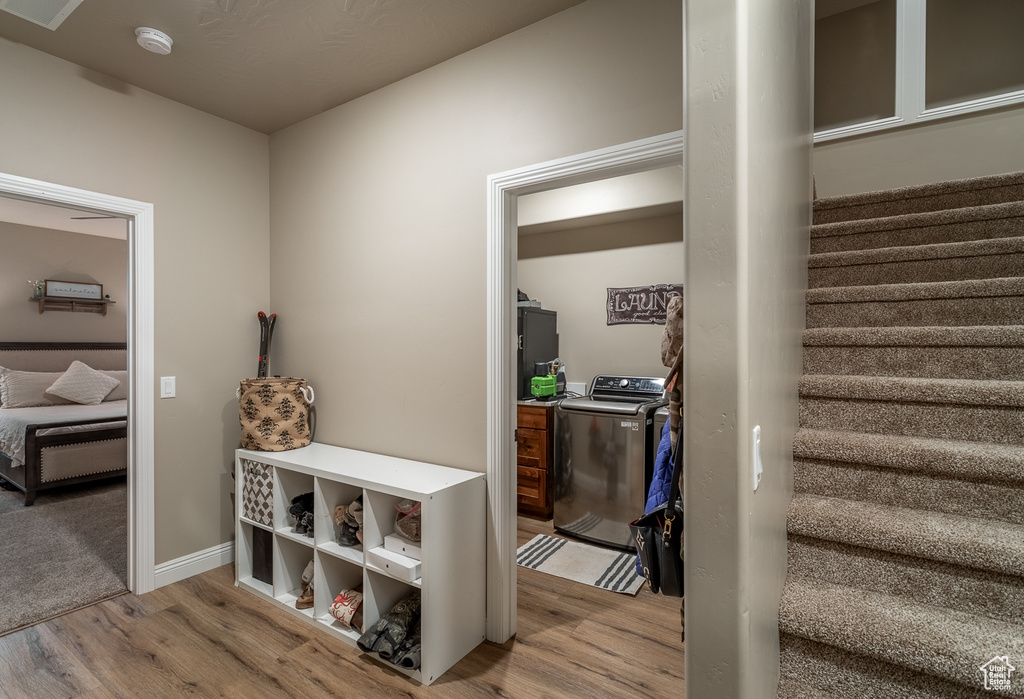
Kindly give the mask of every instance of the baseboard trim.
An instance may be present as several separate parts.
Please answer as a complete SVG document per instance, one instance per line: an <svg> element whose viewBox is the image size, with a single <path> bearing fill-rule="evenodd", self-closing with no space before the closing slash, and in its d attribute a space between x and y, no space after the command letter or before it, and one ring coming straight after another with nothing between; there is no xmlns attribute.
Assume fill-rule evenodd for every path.
<svg viewBox="0 0 1024 699"><path fill-rule="evenodd" d="M230 563L234 561L234 541L225 543L200 551L157 565L155 569L155 587L159 588Z"/></svg>

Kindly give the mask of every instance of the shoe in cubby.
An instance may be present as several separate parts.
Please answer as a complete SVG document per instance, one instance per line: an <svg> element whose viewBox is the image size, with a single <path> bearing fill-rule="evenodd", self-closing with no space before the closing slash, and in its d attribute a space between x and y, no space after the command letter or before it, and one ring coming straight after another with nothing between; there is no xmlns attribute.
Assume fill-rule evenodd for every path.
<svg viewBox="0 0 1024 699"><path fill-rule="evenodd" d="M313 549L309 546L278 534L276 540L274 568L274 598L284 606L297 609L304 615L313 616L313 606L306 607L302 602L297 606L299 599L304 597L303 574L306 573L308 577L312 571L307 571L310 563L313 559Z"/></svg>
<svg viewBox="0 0 1024 699"><path fill-rule="evenodd" d="M412 514L419 518L420 504L415 501L368 490L365 499L364 515L365 529L364 536L365 558L367 568L415 585L419 586L421 575L420 551L417 545L415 558L406 554L410 552L396 551L394 545L389 551L385 542L404 533L395 524L399 518L406 519ZM419 532L419 523L415 528Z"/></svg>
<svg viewBox="0 0 1024 699"><path fill-rule="evenodd" d="M317 478L315 500L315 541L318 549L360 565L363 563L363 547L345 520L344 515L351 507L352 503L360 500L363 495L362 489L357 487L338 482ZM339 518L339 507L342 514Z"/></svg>
<svg viewBox="0 0 1024 699"><path fill-rule="evenodd" d="M403 585L389 578L370 572L368 576L368 584L378 616L374 623L366 622L366 630L358 639L357 646L366 653L373 653L400 671L413 675L420 665L422 628L422 601L421 590Z"/></svg>
<svg viewBox="0 0 1024 699"><path fill-rule="evenodd" d="M318 575L316 583L317 589L324 591L316 600L315 615L319 624L327 628L334 634L354 643L362 633L361 623L365 615L363 604L363 572L362 568L342 559L318 551Z"/></svg>
<svg viewBox="0 0 1024 699"><path fill-rule="evenodd" d="M274 528L278 534L313 546L315 530L314 501L314 477L304 474L279 468L275 469ZM306 511L310 513L308 518L301 514Z"/></svg>

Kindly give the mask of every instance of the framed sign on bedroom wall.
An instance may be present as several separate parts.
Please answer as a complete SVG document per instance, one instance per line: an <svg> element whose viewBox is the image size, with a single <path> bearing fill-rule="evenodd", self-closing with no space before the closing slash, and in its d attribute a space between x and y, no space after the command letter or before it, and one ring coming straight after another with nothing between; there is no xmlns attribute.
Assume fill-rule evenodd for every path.
<svg viewBox="0 0 1024 699"><path fill-rule="evenodd" d="M56 280L45 280L44 295L45 297L80 299L103 300L102 284L94 283L85 283L71 282Z"/></svg>

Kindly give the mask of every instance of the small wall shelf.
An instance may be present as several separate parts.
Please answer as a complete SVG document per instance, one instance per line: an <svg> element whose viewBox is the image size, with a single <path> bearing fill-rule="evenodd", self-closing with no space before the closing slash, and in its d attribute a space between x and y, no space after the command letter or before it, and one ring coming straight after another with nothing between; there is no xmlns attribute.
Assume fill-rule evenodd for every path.
<svg viewBox="0 0 1024 699"><path fill-rule="evenodd" d="M117 302L107 299L77 299L46 297L30 298L29 301L38 304L40 315L46 311L84 312L97 313L105 316L107 312L107 306Z"/></svg>

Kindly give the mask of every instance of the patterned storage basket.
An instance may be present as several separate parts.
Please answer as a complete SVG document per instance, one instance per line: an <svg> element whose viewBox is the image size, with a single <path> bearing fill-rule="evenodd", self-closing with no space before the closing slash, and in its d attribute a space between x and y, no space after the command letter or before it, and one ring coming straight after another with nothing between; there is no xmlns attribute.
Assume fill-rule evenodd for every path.
<svg viewBox="0 0 1024 699"><path fill-rule="evenodd" d="M275 452L305 447L311 443L313 430L310 413L314 398L313 390L304 379L290 377L247 378L241 381L237 394L239 401L239 416L241 428L241 444L244 449Z"/></svg>
<svg viewBox="0 0 1024 699"><path fill-rule="evenodd" d="M241 462L243 483L242 492L242 513L243 517L257 523L269 527L273 526L273 485L272 466L262 463L243 459Z"/></svg>

